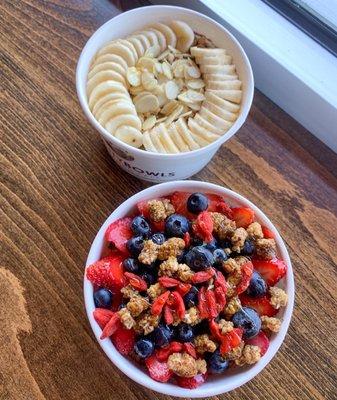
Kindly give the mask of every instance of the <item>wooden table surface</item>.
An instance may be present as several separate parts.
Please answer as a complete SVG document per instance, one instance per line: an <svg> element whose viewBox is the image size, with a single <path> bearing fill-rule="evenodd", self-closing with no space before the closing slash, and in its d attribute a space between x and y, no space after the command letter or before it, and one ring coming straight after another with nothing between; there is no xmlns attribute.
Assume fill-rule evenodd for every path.
<svg viewBox="0 0 337 400"><path fill-rule="evenodd" d="M2 0L1 5L1 123L3 127L1 139L1 227L0 296L0 399L19 400L170 399L139 386L121 374L110 362L100 349L92 333L84 311L82 290L83 268L90 244L103 221L119 203L149 185L123 173L111 160L97 134L86 120L79 106L75 93L74 72L81 48L93 31L117 12L108 0ZM261 94L257 91L248 120L236 136L223 146L209 165L194 178L220 184L239 192L253 201L272 219L281 233L290 251L296 278L296 305L288 335L278 354L259 376L245 386L217 398L234 400L255 399L336 399L336 298L337 156Z"/></svg>

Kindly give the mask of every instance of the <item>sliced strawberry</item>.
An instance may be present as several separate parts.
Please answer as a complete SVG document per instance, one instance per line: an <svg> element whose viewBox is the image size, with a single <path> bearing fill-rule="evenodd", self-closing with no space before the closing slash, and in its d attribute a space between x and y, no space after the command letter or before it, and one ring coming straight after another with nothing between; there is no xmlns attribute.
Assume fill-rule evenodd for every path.
<svg viewBox="0 0 337 400"><path fill-rule="evenodd" d="M276 309L271 305L269 300L267 296L260 297L258 298L254 298L250 297L244 293L240 295L240 300L242 305L245 306L250 307L256 310L257 313L261 316L267 316L271 317L277 314L278 310Z"/></svg>
<svg viewBox="0 0 337 400"><path fill-rule="evenodd" d="M157 222L153 221L150 221L151 227L153 232L163 232L165 229L165 221L161 221Z"/></svg>
<svg viewBox="0 0 337 400"><path fill-rule="evenodd" d="M126 329L125 327L121 327L113 334L111 339L116 348L121 354L126 355L130 354L134 348L135 340L136 335L134 330L132 329Z"/></svg>
<svg viewBox="0 0 337 400"><path fill-rule="evenodd" d="M215 272L216 271L212 268L207 269L209 270L204 271L200 271L195 273L192 277L192 283L200 283L205 282L212 278L214 276Z"/></svg>
<svg viewBox="0 0 337 400"><path fill-rule="evenodd" d="M174 278L172 278L167 276L163 276L158 278L158 282L163 286L167 288L170 288L175 287L179 285L180 281Z"/></svg>
<svg viewBox="0 0 337 400"><path fill-rule="evenodd" d="M191 193L183 192L174 192L170 197L171 202L173 205L175 209L175 213L183 215L189 219L193 221L196 217L194 214L190 213L187 209L187 201Z"/></svg>
<svg viewBox="0 0 337 400"><path fill-rule="evenodd" d="M260 331L257 336L254 337L245 341L246 344L251 345L258 346L260 349L261 356L263 356L267 351L269 347L269 343L270 343L268 338L263 331Z"/></svg>
<svg viewBox="0 0 337 400"><path fill-rule="evenodd" d="M232 215L233 215L232 219L236 222L236 226L239 228L240 227L246 228L253 222L254 222L255 215L253 210L247 207L234 207L236 208L232 208Z"/></svg>
<svg viewBox="0 0 337 400"><path fill-rule="evenodd" d="M89 266L86 271L86 275L87 279L91 281L95 286L107 288L113 291L114 290L122 288L124 284L123 273L123 268L122 264L124 257L114 255L113 257L107 257L100 260Z"/></svg>
<svg viewBox="0 0 337 400"><path fill-rule="evenodd" d="M147 285L146 281L139 276L135 274L129 272L125 272L124 276L126 277L131 286L140 291L144 291L147 289Z"/></svg>
<svg viewBox="0 0 337 400"><path fill-rule="evenodd" d="M207 211L212 212L222 212L218 210L219 206L219 204L224 203L224 201L223 197L215 194L212 194L208 193L206 195L209 201Z"/></svg>
<svg viewBox="0 0 337 400"><path fill-rule="evenodd" d="M262 230L264 237L264 238L269 239L275 239L275 235L274 232L265 226L262 226Z"/></svg>
<svg viewBox="0 0 337 400"><path fill-rule="evenodd" d="M174 320L173 313L171 309L168 305L165 305L164 308L164 319L167 325L171 325L172 324Z"/></svg>
<svg viewBox="0 0 337 400"><path fill-rule="evenodd" d="M201 318L208 318L208 311L205 293L206 291L205 287L201 287L198 293L198 308L200 315Z"/></svg>
<svg viewBox="0 0 337 400"><path fill-rule="evenodd" d="M167 291L163 293L155 299L151 307L151 313L154 315L160 315L166 302L167 301L170 294L170 291Z"/></svg>
<svg viewBox="0 0 337 400"><path fill-rule="evenodd" d="M180 294L182 297L186 295L190 290L192 286L191 284L187 283L180 282L176 289Z"/></svg>
<svg viewBox="0 0 337 400"><path fill-rule="evenodd" d="M110 310L101 308L96 308L93 313L94 318L102 330L103 330L106 325L114 314L114 312Z"/></svg>
<svg viewBox="0 0 337 400"><path fill-rule="evenodd" d="M243 293L248 287L253 273L253 266L252 262L248 261L248 262L242 265L241 266L241 280L237 286L236 289L237 294Z"/></svg>
<svg viewBox="0 0 337 400"><path fill-rule="evenodd" d="M185 233L183 238L185 243L185 247L188 248L190 245L190 240L191 240L189 232L187 232Z"/></svg>
<svg viewBox="0 0 337 400"><path fill-rule="evenodd" d="M183 344L179 343L180 342L173 341L167 346L156 351L156 356L158 360L162 362L167 361L168 357L172 354L181 352L183 348Z"/></svg>
<svg viewBox="0 0 337 400"><path fill-rule="evenodd" d="M220 287L223 289L224 293L226 293L228 288L228 285L224 276L220 271L216 271L216 273L214 282L215 288Z"/></svg>
<svg viewBox="0 0 337 400"><path fill-rule="evenodd" d="M241 328L234 328L232 331L228 332L222 336L221 344L220 349L220 353L223 355L239 345L241 342L243 331Z"/></svg>
<svg viewBox="0 0 337 400"><path fill-rule="evenodd" d="M148 201L142 201L137 203L137 207L139 211L140 214L146 218L149 218L149 212Z"/></svg>
<svg viewBox="0 0 337 400"><path fill-rule="evenodd" d="M126 247L126 243L133 235L131 227L132 218L126 217L117 220L110 224L107 229L105 233L105 237L106 241L111 242L115 245L117 249L127 254L128 252Z"/></svg>
<svg viewBox="0 0 337 400"><path fill-rule="evenodd" d="M195 234L196 235L201 238L204 242L208 243L212 241L213 237L212 233L213 231L214 223L213 225L213 220L210 213L207 211L202 211L198 216L194 224L193 225L193 230Z"/></svg>
<svg viewBox="0 0 337 400"><path fill-rule="evenodd" d="M221 201L216 204L215 210L209 210L208 208L208 211L215 211L223 214L229 218L229 219L233 219L233 213L231 208L225 201Z"/></svg>
<svg viewBox="0 0 337 400"><path fill-rule="evenodd" d="M170 379L173 374L173 373L168 367L166 362L162 362L158 360L155 354L148 357L145 361L145 363L148 369L150 377L155 380L161 382L166 382Z"/></svg>
<svg viewBox="0 0 337 400"><path fill-rule="evenodd" d="M197 359L197 356L195 348L193 344L189 342L185 342L187 343L183 343L183 350L195 359Z"/></svg>
<svg viewBox="0 0 337 400"><path fill-rule="evenodd" d="M122 326L119 315L118 313L114 313L107 324L105 326L103 330L100 338L103 339L104 339L114 334L117 330L121 328Z"/></svg>
<svg viewBox="0 0 337 400"><path fill-rule="evenodd" d="M217 304L218 311L219 313L223 310L225 306L227 301L226 298L226 294L223 289L223 288L219 286L220 287L215 288L215 290L214 291Z"/></svg>
<svg viewBox="0 0 337 400"><path fill-rule="evenodd" d="M194 389L198 387L204 383L206 379L204 374L199 374L195 376L190 378L185 377L175 376L175 379L178 386L189 389Z"/></svg>
<svg viewBox="0 0 337 400"><path fill-rule="evenodd" d="M285 276L287 271L287 267L285 263L279 259L275 258L271 260L262 260L254 259L252 260L254 268L263 278L269 286L274 286L281 278Z"/></svg>
<svg viewBox="0 0 337 400"><path fill-rule="evenodd" d="M222 341L222 335L219 326L215 321L213 318L211 321L210 319L209 325L210 331L212 335L216 340L221 341Z"/></svg>
<svg viewBox="0 0 337 400"><path fill-rule="evenodd" d="M160 222L151 221L150 218L148 203L148 201L142 201L138 203L137 202L137 207L141 215L142 215L147 219L149 220L153 232L160 232L164 231L165 225L165 221L158 221ZM159 198L155 200L160 200Z"/></svg>
<svg viewBox="0 0 337 400"><path fill-rule="evenodd" d="M185 305L183 299L181 295L178 291L173 291L172 294L172 296L174 300L174 307L177 314L180 319L183 319L185 316L185 310L186 312Z"/></svg>
<svg viewBox="0 0 337 400"><path fill-rule="evenodd" d="M213 290L206 290L205 294L208 312L208 316L211 318L215 318L218 314L218 309L216 301L215 294Z"/></svg>

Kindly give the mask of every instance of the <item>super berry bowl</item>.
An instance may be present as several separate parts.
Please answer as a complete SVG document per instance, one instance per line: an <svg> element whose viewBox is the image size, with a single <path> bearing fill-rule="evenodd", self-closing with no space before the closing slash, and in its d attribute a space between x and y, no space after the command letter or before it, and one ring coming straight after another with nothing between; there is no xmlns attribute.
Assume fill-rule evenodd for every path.
<svg viewBox="0 0 337 400"><path fill-rule="evenodd" d="M176 191L165 195L139 201L129 214L115 220L105 228L101 258L87 267L86 278L93 285L93 298L95 306L93 316L100 329L100 340L111 340L118 352L140 366L155 381L194 390L208 380L220 375L232 376L263 361L272 337L278 333L282 326L282 310L287 304L288 296L285 290L280 287L287 273L287 263L280 257L274 231L257 221L253 208L234 204L225 196L204 191L191 192Z"/></svg>

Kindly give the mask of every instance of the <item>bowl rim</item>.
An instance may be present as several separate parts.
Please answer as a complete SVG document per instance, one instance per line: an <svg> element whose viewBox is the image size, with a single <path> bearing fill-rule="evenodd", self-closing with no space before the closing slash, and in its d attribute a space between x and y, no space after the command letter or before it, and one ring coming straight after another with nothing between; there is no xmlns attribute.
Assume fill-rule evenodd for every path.
<svg viewBox="0 0 337 400"><path fill-rule="evenodd" d="M232 33L219 23L211 18L197 11L182 7L167 5L151 5L149 6L139 7L119 14L108 20L93 33L87 41L82 50L77 63L76 72L76 89L78 98L82 109L85 115L91 124L105 139L130 152L147 157L159 157L167 159L173 159L181 157L191 157L210 151L219 147L239 130L246 120L252 104L254 93L254 79L251 65L247 55L239 42ZM225 32L234 45L238 48L241 59L247 70L247 79L246 98L245 104L241 103L241 110L238 118L229 130L213 142L202 148L176 154L157 153L133 147L117 139L101 126L92 114L89 108L85 93L85 88L82 87L81 80L83 65L87 51L96 36L99 36L102 31L113 21L117 24L119 19L123 19L133 14L149 13L152 9L162 10L164 14L168 9L184 12L191 15L197 16L211 23L219 29Z"/></svg>
<svg viewBox="0 0 337 400"><path fill-rule="evenodd" d="M257 215L257 220L261 222L275 233L275 239L280 253L288 268L287 275L287 285L288 303L284 310L283 319L280 332L275 335L267 352L259 362L244 371L243 377L235 381L222 383L220 379L212 384L211 388L200 387L192 390L183 388L172 384L158 382L147 376L147 380L141 373L139 367L135 366L124 365L126 358L116 350L109 338L104 340L100 340L101 329L93 318L94 303L93 298L93 285L86 279L84 270L83 286L85 306L90 325L100 346L108 357L123 373L136 382L148 388L163 394L179 397L199 398L213 396L233 390L249 381L262 371L275 355L283 342L290 323L294 305L295 287L292 266L288 252L278 231L266 215L250 201L240 194L219 185L205 182L188 180L190 181L173 181L151 186L133 195L119 205L109 216L102 225L92 243L86 262L86 267L98 259L93 255L97 252L97 248L101 249L104 241L104 233L108 225L116 219L128 215L124 212L137 204L139 200L149 199L159 192L159 196L178 191L188 191L195 190L216 193L228 198L230 202L251 207Z"/></svg>

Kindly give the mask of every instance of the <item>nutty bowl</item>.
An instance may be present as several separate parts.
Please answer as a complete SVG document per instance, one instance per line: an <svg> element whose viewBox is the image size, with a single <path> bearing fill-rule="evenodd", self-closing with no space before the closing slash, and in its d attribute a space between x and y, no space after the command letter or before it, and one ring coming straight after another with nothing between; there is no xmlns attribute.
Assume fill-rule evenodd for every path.
<svg viewBox="0 0 337 400"><path fill-rule="evenodd" d="M101 340L102 330L94 318L95 303L93 298L94 290L93 284L85 277L84 282L84 297L87 314L91 327L102 349L113 363L125 374L136 382L146 387L161 393L173 396L195 398L207 397L224 393L239 387L253 378L271 361L281 345L287 332L293 309L295 288L291 262L287 250L281 237L274 226L262 211L242 196L230 190L217 185L195 181L175 181L154 186L139 192L125 201L109 216L100 229L91 247L86 264L86 268L100 259L105 249L105 232L110 224L118 219L135 214L137 204L154 198L165 197L177 191L190 193L199 192L222 196L231 207L249 207L255 213L255 220L265 227L274 237L276 244L278 256L283 260L287 268L287 273L278 286L288 294L288 304L277 314L283 321L279 332L270 337L269 347L263 356L256 364L246 367L229 369L220 375L209 375L207 380L203 385L192 390L180 387L170 383L161 383L152 379L144 368L132 359L124 356L119 353L109 338Z"/></svg>
<svg viewBox="0 0 337 400"><path fill-rule="evenodd" d="M82 108L91 125L98 130L110 155L122 169L139 178L155 182L161 182L190 177L204 167L211 159L222 144L237 132L246 119L251 106L254 90L254 82L250 63L244 51L236 39L222 26L208 17L192 10L171 6L151 6L137 8L114 17L98 29L88 41L83 49L78 62L76 74L76 84L78 97ZM192 31L207 38L220 50L225 49L229 55L207 57L209 62L216 63L218 58L233 64L221 66L220 70L215 65L199 66L211 76L210 96L202 102L208 104L209 109L203 110L205 114L197 124L194 119L187 128L187 121L182 125L182 118L171 122L171 114L165 123L158 125L158 135L165 137L166 149L161 144L144 146L146 150L134 147L121 139L131 135L141 136L140 129L139 109L144 106L149 106L149 99L155 100L154 96L148 93L146 102L144 96L137 102L138 94L133 99L134 105L130 98L130 88L135 90L135 95L139 87L130 87L127 91L120 82L112 82L114 100L108 102L115 102L117 95L120 106L114 105L114 112L109 108L103 113L101 103L99 112L104 121L98 117L92 107L90 95L94 92L96 83L102 83L100 79L118 79L123 82L127 78L114 71L101 71L101 65L91 69L97 59L96 54L112 40L125 38L148 26L160 23L169 25L173 21L181 21L189 26ZM234 90L230 92L240 93L240 106L222 100L211 94L226 92L228 88L238 88L240 84L240 90ZM222 76L213 71L220 71L225 74L235 70L237 75L230 76L236 81L222 82ZM194 143L189 132L195 129L199 132L194 137L202 136L201 141ZM211 109L221 115L228 115L232 122L223 121L211 112ZM121 66L112 61L105 64L112 64L119 72L123 73ZM210 123L215 119L219 124L214 135L211 131L215 124ZM133 37L134 43L140 44L140 40L148 40L141 35L138 39ZM87 85L88 73L91 78L88 99ZM124 120L125 125L119 126L116 119ZM117 56L112 59L118 60L126 65L125 61ZM192 90L197 100L200 94ZM233 112L225 110L227 104ZM130 51L122 44L124 51ZM143 130L143 137L149 137ZM166 129L170 131L168 140ZM135 105L139 107L136 114ZM170 80L171 86L176 86ZM221 87L226 90L216 90ZM183 144L180 139L184 137Z"/></svg>

